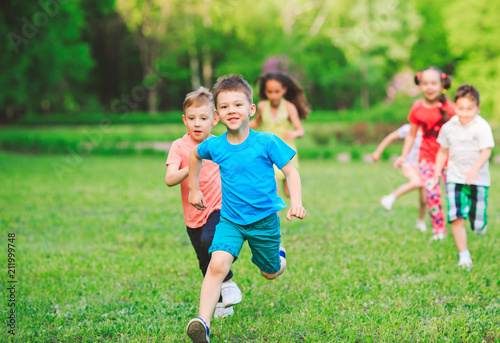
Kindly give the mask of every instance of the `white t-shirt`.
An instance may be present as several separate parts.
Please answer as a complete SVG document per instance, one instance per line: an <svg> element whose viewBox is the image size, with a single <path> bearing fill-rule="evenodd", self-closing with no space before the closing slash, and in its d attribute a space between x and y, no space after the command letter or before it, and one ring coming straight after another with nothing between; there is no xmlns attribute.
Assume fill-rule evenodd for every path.
<svg viewBox="0 0 500 343"><path fill-rule="evenodd" d="M465 184L466 177L464 173L471 169L478 159L482 149L491 148L495 145L491 128L489 124L479 115L476 115L472 121L465 125L461 124L457 115L453 117L446 123L441 128L437 141L444 148L449 148L449 156L447 176L447 182ZM489 162L487 160L478 173L480 180L474 180L472 184L483 186L490 186Z"/></svg>
<svg viewBox="0 0 500 343"><path fill-rule="evenodd" d="M418 168L419 153L420 147L422 140L422 130L418 130L413 145L410 150L407 157L406 162L411 165ZM410 131L411 126L410 124L406 124L402 126L397 130L399 138L403 139L407 137Z"/></svg>

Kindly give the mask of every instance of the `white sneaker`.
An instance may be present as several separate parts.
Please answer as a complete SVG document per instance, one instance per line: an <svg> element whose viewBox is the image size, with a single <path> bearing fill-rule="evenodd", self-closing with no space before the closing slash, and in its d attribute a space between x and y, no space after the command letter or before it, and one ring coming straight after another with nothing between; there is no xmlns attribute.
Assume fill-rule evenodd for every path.
<svg viewBox="0 0 500 343"><path fill-rule="evenodd" d="M280 258L281 256L286 259L286 249L284 247L280 247ZM282 255L281 253L282 251Z"/></svg>
<svg viewBox="0 0 500 343"><path fill-rule="evenodd" d="M421 232L425 232L427 231L427 227L425 221L426 220L417 220L416 223L415 228L419 229Z"/></svg>
<svg viewBox="0 0 500 343"><path fill-rule="evenodd" d="M483 226L485 227L480 230L475 230L474 233L476 233L478 235L483 235L485 234L487 230L487 226Z"/></svg>
<svg viewBox="0 0 500 343"><path fill-rule="evenodd" d="M225 308L222 302L218 302L213 315L215 320L215 318L223 318L228 316L232 316L234 314L234 310L232 306L230 307Z"/></svg>
<svg viewBox="0 0 500 343"><path fill-rule="evenodd" d="M431 236L430 241L441 241L445 239L446 238L446 234L444 233L438 233Z"/></svg>
<svg viewBox="0 0 500 343"><path fill-rule="evenodd" d="M459 261L458 265L459 267L467 270L470 271L472 267L473 261L469 258L460 258Z"/></svg>
<svg viewBox="0 0 500 343"><path fill-rule="evenodd" d="M237 285L237 284L230 280L227 281L222 283L221 289L221 293L223 300L223 305L225 308L230 307L237 304L241 302L242 298L242 295L240 290Z"/></svg>
<svg viewBox="0 0 500 343"><path fill-rule="evenodd" d="M188 324L186 330L187 335L189 336L194 343L210 343L209 334L210 331L205 322L200 318L193 318Z"/></svg>
<svg viewBox="0 0 500 343"><path fill-rule="evenodd" d="M380 201L380 202L383 207L388 211L390 211L396 199L396 198L394 195L390 194L391 195L383 196Z"/></svg>

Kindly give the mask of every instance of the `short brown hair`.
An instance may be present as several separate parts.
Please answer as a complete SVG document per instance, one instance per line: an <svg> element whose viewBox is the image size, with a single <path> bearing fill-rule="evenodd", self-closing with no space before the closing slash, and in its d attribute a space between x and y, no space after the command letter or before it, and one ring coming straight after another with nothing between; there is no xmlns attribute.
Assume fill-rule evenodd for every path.
<svg viewBox="0 0 500 343"><path fill-rule="evenodd" d="M480 95L478 91L474 86L466 84L462 84L457 90L455 94L454 100L455 104L458 99L465 97L467 97L475 101L478 106L480 103Z"/></svg>
<svg viewBox="0 0 500 343"><path fill-rule="evenodd" d="M214 106L213 97L212 93L208 89L204 87L200 87L195 91L191 92L187 94L183 103L183 111L185 112L186 109L192 107L200 107L206 105L211 105L214 110L215 110Z"/></svg>
<svg viewBox="0 0 500 343"><path fill-rule="evenodd" d="M241 92L245 94L249 102L249 104L253 104L253 92L252 88L247 81L244 80L240 74L230 74L219 77L216 82L213 89L213 95L215 104L217 107L217 99L218 95L222 92Z"/></svg>

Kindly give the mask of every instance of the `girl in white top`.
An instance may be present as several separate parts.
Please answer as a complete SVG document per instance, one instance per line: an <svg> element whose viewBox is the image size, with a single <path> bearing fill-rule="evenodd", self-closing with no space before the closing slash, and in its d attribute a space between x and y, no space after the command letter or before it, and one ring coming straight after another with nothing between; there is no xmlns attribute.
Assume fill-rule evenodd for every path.
<svg viewBox="0 0 500 343"><path fill-rule="evenodd" d="M422 132L418 130L417 136L405 162L402 167L403 172L408 181L408 182L400 186L390 194L382 197L381 202L382 206L387 210L391 210L396 199L402 195L414 189L419 188L419 210L417 222L415 227L424 233L427 229L425 222L426 203L421 174L418 166L419 152L422 136ZM391 142L397 139L404 139L410 133L410 124L405 124L385 137L372 155L373 161L378 161L382 153Z"/></svg>

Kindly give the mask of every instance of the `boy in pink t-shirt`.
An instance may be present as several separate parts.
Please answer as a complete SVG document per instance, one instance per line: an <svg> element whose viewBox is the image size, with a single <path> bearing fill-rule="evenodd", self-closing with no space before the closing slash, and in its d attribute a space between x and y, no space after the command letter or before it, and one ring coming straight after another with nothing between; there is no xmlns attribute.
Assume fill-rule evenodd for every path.
<svg viewBox="0 0 500 343"><path fill-rule="evenodd" d="M188 129L188 133L181 138L173 142L166 161L167 169L165 180L167 185L171 187L180 183L183 207L184 219L189 237L197 255L201 272L205 276L210 260L210 255L208 251L212 243L216 226L219 222L221 205L221 183L218 165L210 161L204 161L200 174L200 187L205 195L206 211L200 211L188 203L189 188L188 183L188 170L189 158L191 151L207 138L211 136L211 130L218 122L218 118L215 113L212 94L204 87L200 87L197 91L192 92L187 95L183 103L184 112L182 116L184 123ZM214 313L215 318L234 314L232 306L241 301L241 293L237 286L231 279L233 275L230 270L222 285L221 296Z"/></svg>

